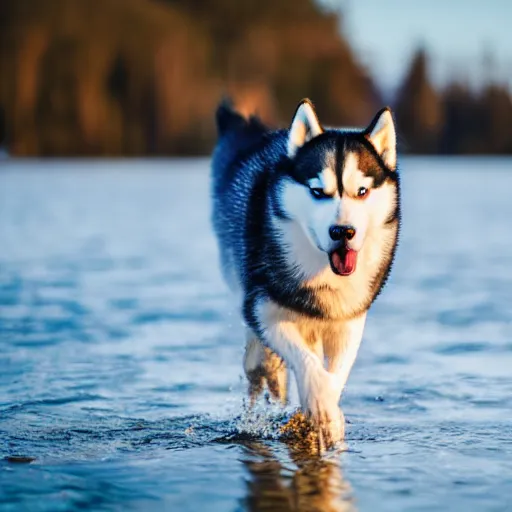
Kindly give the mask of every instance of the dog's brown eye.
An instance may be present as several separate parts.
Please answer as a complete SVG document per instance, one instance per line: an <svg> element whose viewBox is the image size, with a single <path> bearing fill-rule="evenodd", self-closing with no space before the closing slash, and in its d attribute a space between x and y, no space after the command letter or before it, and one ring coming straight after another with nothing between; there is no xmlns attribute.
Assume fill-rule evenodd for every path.
<svg viewBox="0 0 512 512"><path fill-rule="evenodd" d="M358 198L363 198L367 196L369 192L369 189L365 187L360 187L358 190L357 194Z"/></svg>
<svg viewBox="0 0 512 512"><path fill-rule="evenodd" d="M325 193L325 191L321 188L311 188L310 191L311 195L316 199L328 199L332 197L331 195Z"/></svg>

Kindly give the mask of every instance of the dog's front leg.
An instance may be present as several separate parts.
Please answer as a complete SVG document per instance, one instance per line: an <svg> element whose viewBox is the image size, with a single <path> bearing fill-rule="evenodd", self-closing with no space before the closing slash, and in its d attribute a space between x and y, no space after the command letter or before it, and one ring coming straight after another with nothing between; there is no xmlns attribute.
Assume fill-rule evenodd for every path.
<svg viewBox="0 0 512 512"><path fill-rule="evenodd" d="M339 387L343 390L347 381L356 358L362 337L366 319L366 313L365 313L356 318L341 322L336 335L332 335L324 339L323 349L327 362L327 368L329 372L337 376Z"/></svg>
<svg viewBox="0 0 512 512"><path fill-rule="evenodd" d="M281 357L295 374L301 406L304 413L311 419L317 430L321 450L343 439L344 433L344 421L342 413L338 405L342 389L339 376L335 373L328 372L323 366L323 362L307 345L294 321L279 313L275 314L275 308L271 307L260 310L259 325L259 330L264 343Z"/></svg>
<svg viewBox="0 0 512 512"><path fill-rule="evenodd" d="M318 433L319 446L321 450L331 447L334 443L343 440L345 428L344 417L339 405L342 389L339 376L328 371L323 367L320 360L314 361L304 358L302 362L298 364L294 370L302 409L312 421Z"/></svg>

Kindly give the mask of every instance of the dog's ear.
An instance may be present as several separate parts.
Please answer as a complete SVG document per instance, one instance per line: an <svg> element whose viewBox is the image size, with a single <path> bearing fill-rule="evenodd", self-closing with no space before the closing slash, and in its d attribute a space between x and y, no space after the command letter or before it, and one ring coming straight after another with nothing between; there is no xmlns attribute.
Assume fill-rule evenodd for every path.
<svg viewBox="0 0 512 512"><path fill-rule="evenodd" d="M396 132L390 108L386 107L378 112L364 133L365 137L369 140L386 165L392 170L396 169L397 152L396 149Z"/></svg>
<svg viewBox="0 0 512 512"><path fill-rule="evenodd" d="M294 115L292 123L290 127L288 136L287 153L290 158L294 157L298 149L310 140L323 132L323 129L319 122L312 103L309 99L304 99L299 104Z"/></svg>

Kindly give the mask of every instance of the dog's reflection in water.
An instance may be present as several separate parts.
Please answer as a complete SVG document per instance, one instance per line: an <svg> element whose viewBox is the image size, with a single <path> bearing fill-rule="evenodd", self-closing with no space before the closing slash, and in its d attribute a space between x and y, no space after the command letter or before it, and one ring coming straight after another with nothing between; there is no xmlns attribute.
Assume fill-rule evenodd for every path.
<svg viewBox="0 0 512 512"><path fill-rule="evenodd" d="M244 455L242 461L248 470L249 476L247 480L247 495L244 501L244 509L251 511L300 512L343 512L356 510L350 495L351 490L349 484L344 480L338 460L331 460L306 453L298 447L281 445L275 448L280 452L279 456L273 453L271 447L260 442L244 442ZM286 450L291 460L287 461Z"/></svg>

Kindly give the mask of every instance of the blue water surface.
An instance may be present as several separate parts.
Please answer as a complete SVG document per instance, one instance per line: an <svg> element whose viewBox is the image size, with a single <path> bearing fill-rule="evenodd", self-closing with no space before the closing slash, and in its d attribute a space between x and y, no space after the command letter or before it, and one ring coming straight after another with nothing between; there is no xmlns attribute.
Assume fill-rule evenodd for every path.
<svg viewBox="0 0 512 512"><path fill-rule="evenodd" d="M292 412L260 404L252 414L244 408L245 384L242 377L243 333L235 308L217 268L217 252L209 220L208 160L106 161L0 161L0 507L2 511L118 510L313 511L512 510L512 160L491 158L471 159L406 158L402 160L403 228L396 264L389 285L370 312L362 347L342 401L348 423L346 449L319 459L305 456L276 438L279 425Z"/></svg>

